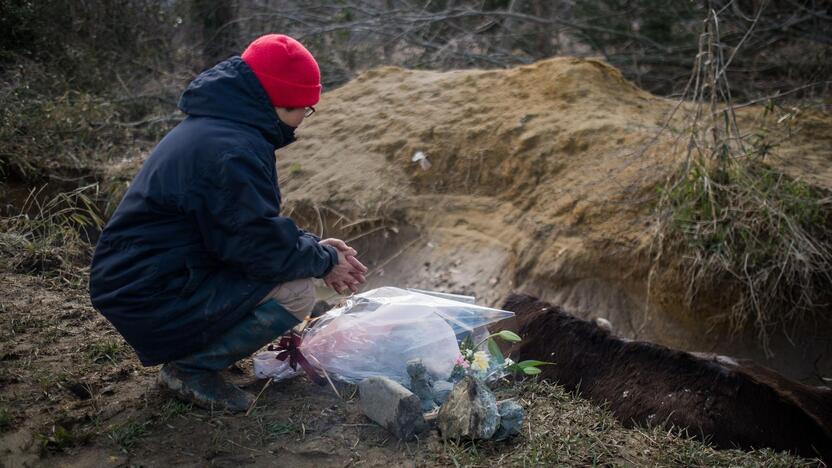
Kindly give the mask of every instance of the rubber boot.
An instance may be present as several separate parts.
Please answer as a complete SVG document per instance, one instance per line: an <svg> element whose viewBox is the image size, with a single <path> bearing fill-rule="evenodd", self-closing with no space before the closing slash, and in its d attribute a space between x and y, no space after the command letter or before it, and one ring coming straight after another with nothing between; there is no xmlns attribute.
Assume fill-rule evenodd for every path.
<svg viewBox="0 0 832 468"><path fill-rule="evenodd" d="M159 384L179 398L206 409L223 409L233 412L245 412L253 402L254 397L224 379L220 372L236 362L248 356L296 325L299 321L273 299L269 299L211 343L207 347L184 358L165 364L159 374Z"/></svg>

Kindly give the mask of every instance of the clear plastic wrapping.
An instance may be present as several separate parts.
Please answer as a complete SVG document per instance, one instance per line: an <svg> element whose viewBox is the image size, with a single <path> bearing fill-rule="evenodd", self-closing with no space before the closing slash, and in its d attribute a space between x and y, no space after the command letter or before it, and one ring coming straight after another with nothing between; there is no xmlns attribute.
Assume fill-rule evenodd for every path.
<svg viewBox="0 0 832 468"><path fill-rule="evenodd" d="M410 382L405 368L408 360L420 358L435 379L448 379L453 371L455 361L460 354L459 343L469 336L474 340L487 335L486 325L511 317L512 312L475 305L472 297L390 287L383 287L352 296L343 305L329 311L304 330L302 343L299 349L314 366L324 369L330 377L353 383L372 376L385 376L406 385ZM297 374L286 361L276 360L277 351L265 351L254 356L255 373L258 377L281 380Z"/></svg>

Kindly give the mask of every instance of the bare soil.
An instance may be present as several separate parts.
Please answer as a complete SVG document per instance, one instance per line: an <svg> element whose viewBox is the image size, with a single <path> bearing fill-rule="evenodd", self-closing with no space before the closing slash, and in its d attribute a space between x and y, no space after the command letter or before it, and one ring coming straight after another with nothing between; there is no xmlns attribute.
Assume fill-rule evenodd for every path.
<svg viewBox="0 0 832 468"><path fill-rule="evenodd" d="M498 305L510 291L529 292L579 315L608 317L618 333L693 351L712 351L752 358L799 378L832 374L832 335L819 326L773 343L777 355L767 358L750 338L733 337L708 321L708 311L694 310L681 300L683 290L672 277L648 297L646 288L652 201L672 162L679 160L677 120L666 118L676 103L647 93L628 83L616 69L597 61L561 58L503 71L465 70L444 73L383 68L371 71L339 89L324 94L319 110L299 131L300 140L276 156L287 213L309 230L349 240L372 270L367 286L396 285L474 294L483 304ZM508 444L443 442L434 430L417 442L399 443L358 413L353 387L340 387L343 399L302 379L268 386L250 417L195 409L167 398L154 387L157 368L142 368L121 338L91 306L86 292L47 272L31 275L1 271L0 276L0 466L189 466L292 463L299 466L404 466L529 464L702 465L797 465L814 462L769 452L718 451L661 427L624 429L607 412L548 383L503 383L499 394L518 398L529 414L528 429ZM784 168L823 187L832 187L829 116L798 115L787 118L793 137L777 150ZM133 157L106 169L105 193L119 194L143 160ZM265 384L254 380L247 359L228 375L254 393ZM749 107L741 118L773 125L772 132L787 133L775 124L783 115L763 117L759 109ZM432 166L426 169L410 160L417 150L426 153Z"/></svg>
<svg viewBox="0 0 832 468"><path fill-rule="evenodd" d="M669 466L681 464L704 466L814 465L820 462L767 451L716 450L662 427L624 429L609 412L547 383L500 383L498 397L518 399L530 417L522 434L508 442L461 443L442 440L434 429L413 442L400 442L360 414L354 386L339 385L340 399L329 387L319 387L300 377L266 387L249 417L198 409L169 398L154 385L158 368L143 368L120 337L90 305L85 291L63 286L53 280L24 275L4 274L0 276L0 403L0 467L45 466L273 466L277 463L303 467L334 466L467 466L553 464L583 465L596 464ZM246 389L258 394L265 382L253 379L249 359L227 372L229 378Z"/></svg>
<svg viewBox="0 0 832 468"><path fill-rule="evenodd" d="M832 322L806 323L772 337L773 356L765 354L753 332L736 336L717 319L727 299L723 290L702 291L694 305L685 302L686 278L677 266L664 269L647 289L655 227L653 212L659 188L685 153L685 105L647 93L624 79L618 70L599 61L570 58L556 58L504 71L459 70L447 72L415 71L389 67L372 70L323 97L318 112L301 127L298 142L277 154L281 185L290 208L312 230L346 236L368 236L364 251L388 259L384 269L374 276L372 285L394 284L423 287L438 283L451 290L473 294L489 305L498 305L510 291L529 293L583 317L601 316L611 320L618 334L691 351L707 351L751 359L808 383L821 384L820 376L832 375ZM787 108L750 106L739 109L740 128L763 135L774 145L769 161L795 177L832 190L832 120L830 116ZM419 150L428 156L429 169L411 160Z"/></svg>

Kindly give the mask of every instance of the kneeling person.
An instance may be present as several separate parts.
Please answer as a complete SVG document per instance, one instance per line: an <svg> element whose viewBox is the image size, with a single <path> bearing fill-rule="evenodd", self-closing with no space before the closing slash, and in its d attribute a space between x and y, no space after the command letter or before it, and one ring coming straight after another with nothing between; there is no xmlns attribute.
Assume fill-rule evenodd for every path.
<svg viewBox="0 0 832 468"><path fill-rule="evenodd" d="M275 150L294 142L294 130L313 113L320 96L320 71L313 57L300 43L284 35L266 35L253 42L240 57L233 57L200 74L186 89L178 105L187 117L163 138L141 168L100 237L91 267L90 290L92 303L126 339L145 366L163 364L158 381L181 397L201 406L243 411L251 404L252 396L224 380L219 372L278 337L308 316L315 302L313 278L321 278L337 292L356 289L364 280L365 267L355 258L357 252L338 239L321 239L299 229L291 219L280 215L280 197L275 164Z"/></svg>

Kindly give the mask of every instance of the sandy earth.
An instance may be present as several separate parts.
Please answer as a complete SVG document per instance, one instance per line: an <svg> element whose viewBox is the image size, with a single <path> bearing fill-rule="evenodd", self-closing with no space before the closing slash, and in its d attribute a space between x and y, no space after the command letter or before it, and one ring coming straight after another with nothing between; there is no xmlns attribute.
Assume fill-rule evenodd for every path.
<svg viewBox="0 0 832 468"><path fill-rule="evenodd" d="M590 60L558 58L510 70L433 72L381 67L324 96L317 112L299 131L299 141L277 155L285 210L309 230L349 240L372 270L367 288L383 285L410 286L476 295L482 304L499 305L509 291L530 292L580 315L609 317L620 334L688 349L751 357L802 379L812 372L832 375L832 336L821 328L792 336L799 348L780 340L775 357L766 359L751 338L727 339L724 329L711 329L701 311L691 311L671 285L647 298L648 251L655 189L679 155L673 140L677 120L670 120L667 133L653 141L676 103L639 90L608 65ZM142 368L114 330L91 307L85 290L62 285L60 280L0 272L0 410L0 466L141 466L273 465L276 460L298 466L508 464L743 464L771 462L771 454L748 457L710 449L662 432L623 429L600 410L548 388L506 386L502 393L518 397L534 419L527 432L511 444L445 444L434 432L416 443L399 443L359 414L353 388L341 387L344 400L301 379L268 387L251 417L222 415L171 402L153 386L157 368ZM777 150L786 171L832 189L832 123L828 117L801 114L789 119L796 136ZM252 379L248 360L229 376L256 394L264 384ZM110 177L121 187L135 171L141 160L129 160L111 168ZM424 152L432 165L427 169L410 160L416 151ZM751 107L740 116L746 121L763 118ZM781 116L766 116L768 126Z"/></svg>
<svg viewBox="0 0 832 468"><path fill-rule="evenodd" d="M466 70L446 72L414 71L389 67L370 71L339 89L325 94L316 114L302 125L298 142L277 154L284 199L310 229L346 236L368 235L364 253L388 259L384 274L373 278L373 285L392 284L425 287L438 283L451 290L473 294L496 306L509 290L529 292L583 316L602 316L611 320L620 334L689 350L714 352L752 358L792 376L817 382L817 374L832 375L832 327L814 325L773 339L774 356L765 356L752 335L731 337L725 327L708 322L714 311L705 306L690 308L685 302L681 272L667 271L656 279L649 298L646 287L653 228L652 207L657 200L656 189L682 154L684 106L669 118L677 103L647 93L624 79L619 71L601 62L571 58L556 58L505 71ZM742 128L766 133L776 145L771 160L792 175L832 190L832 118L779 107L768 113L753 105L738 112ZM432 166L426 169L411 160L416 151L425 153ZM703 293L718 299L721 290Z"/></svg>

